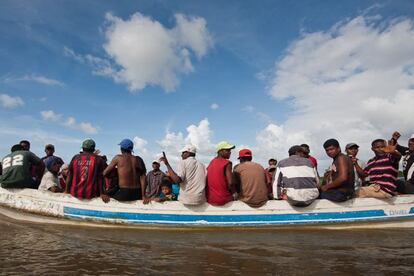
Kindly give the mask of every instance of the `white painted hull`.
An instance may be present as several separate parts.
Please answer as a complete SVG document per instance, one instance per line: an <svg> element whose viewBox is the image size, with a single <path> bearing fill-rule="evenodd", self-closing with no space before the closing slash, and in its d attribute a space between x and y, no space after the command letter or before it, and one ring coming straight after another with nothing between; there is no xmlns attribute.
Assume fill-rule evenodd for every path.
<svg viewBox="0 0 414 276"><path fill-rule="evenodd" d="M328 228L335 226L356 228L362 225L373 225L399 227L414 227L414 195L405 195L386 200L372 199L353 199L343 203L336 203L325 200L318 200L308 207L302 208L296 208L291 206L285 201L272 200L260 208L252 208L240 201L231 202L223 206L213 206L206 204L199 206L187 206L177 202L152 203L145 205L140 201L124 203L111 199L110 203L105 203L99 198L91 200L79 200L67 194L56 194L28 189L19 190L5 189L0 188L0 205L34 214L51 217L70 219L76 221L97 222L114 225L118 224L125 225L153 226L198 227L252 227L308 225L322 225Z"/></svg>

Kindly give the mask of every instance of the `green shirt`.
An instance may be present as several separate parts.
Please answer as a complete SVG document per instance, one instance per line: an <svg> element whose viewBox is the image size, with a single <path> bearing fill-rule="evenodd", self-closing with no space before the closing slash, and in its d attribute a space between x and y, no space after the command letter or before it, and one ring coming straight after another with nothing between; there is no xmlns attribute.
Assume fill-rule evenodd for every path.
<svg viewBox="0 0 414 276"><path fill-rule="evenodd" d="M33 188L33 184L34 182L32 178L31 171L32 166L40 163L41 161L39 157L29 151L16 151L11 153L2 159L3 173L0 178L1 187L6 188Z"/></svg>

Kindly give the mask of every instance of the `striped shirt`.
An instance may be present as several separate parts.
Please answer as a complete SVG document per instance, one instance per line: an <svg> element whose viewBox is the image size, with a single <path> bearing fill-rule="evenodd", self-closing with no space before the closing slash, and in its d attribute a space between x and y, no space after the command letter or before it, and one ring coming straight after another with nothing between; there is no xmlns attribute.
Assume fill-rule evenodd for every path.
<svg viewBox="0 0 414 276"><path fill-rule="evenodd" d="M83 152L74 156L69 166L69 174L70 176L67 184L70 194L75 197L81 199L88 199L100 196L100 192L104 186L103 172L105 165L104 160L99 156L95 154L86 152Z"/></svg>
<svg viewBox="0 0 414 276"><path fill-rule="evenodd" d="M381 189L386 192L391 194L395 194L396 187L395 183L397 179L398 175L398 160L394 160L391 154L387 154L380 156L376 156L368 161L367 165L363 171L368 174L370 184L376 184L380 185Z"/></svg>
<svg viewBox="0 0 414 276"><path fill-rule="evenodd" d="M316 170L312 162L308 159L295 155L289 156L289 158L282 160L278 163L273 185L274 199L281 199L283 190L285 190L289 201L289 199L299 202L307 202L309 203L319 197L318 187L319 179L318 179Z"/></svg>

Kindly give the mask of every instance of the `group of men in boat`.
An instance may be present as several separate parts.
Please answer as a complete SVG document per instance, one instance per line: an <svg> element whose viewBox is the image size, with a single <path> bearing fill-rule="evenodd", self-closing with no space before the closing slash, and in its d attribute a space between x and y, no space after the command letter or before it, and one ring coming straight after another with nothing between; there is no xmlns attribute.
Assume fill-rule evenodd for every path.
<svg viewBox="0 0 414 276"><path fill-rule="evenodd" d="M24 140L13 146L10 153L2 159L0 181L2 188L32 188L56 193L65 192L79 199L90 199L98 196L105 202L109 202L111 198L121 201L130 201L142 199L144 204L155 201L177 200L186 205L198 205L207 202L212 205L223 205L237 199L253 207L263 206L269 199L287 200L292 206L307 206L318 198L341 202L356 197L390 198L395 195L411 191L414 186L414 134L410 137L407 148L397 143L401 135L398 132L394 132L390 140L377 139L372 142L371 148L375 155L365 165L357 156L359 146L355 143L348 143L345 148L346 153L342 153L339 143L336 139L329 139L323 145L326 153L332 160L332 165L325 173L321 182L317 169L317 160L309 154L309 147L305 144L292 146L288 151L289 157L278 162L273 158L269 160L269 166L266 170L259 164L253 161L253 152L246 148L240 150L238 154L239 164L234 166L230 160L231 152L236 146L224 141L216 145L217 155L212 159L207 168L196 159L197 149L192 145L185 146L181 151L181 158L176 169L172 168L164 152L161 158L152 162L152 170L148 172L142 158L133 154L133 142L129 139L122 140L119 144L121 153L115 156L108 165L105 156L100 156L93 139L86 139L82 144L82 151L74 156L68 165L60 158L54 155L54 146L49 144L45 148L45 156L40 158L30 151L30 141ZM399 163L402 157L404 181L398 181ZM167 168L166 174L159 169L162 162ZM174 185L180 188L174 190Z"/></svg>

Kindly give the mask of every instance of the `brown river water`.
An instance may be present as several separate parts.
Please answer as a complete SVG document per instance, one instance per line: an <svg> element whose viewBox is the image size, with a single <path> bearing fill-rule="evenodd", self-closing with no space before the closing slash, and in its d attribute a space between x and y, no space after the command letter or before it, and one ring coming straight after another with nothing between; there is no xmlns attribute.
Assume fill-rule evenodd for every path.
<svg viewBox="0 0 414 276"><path fill-rule="evenodd" d="M284 275L414 275L414 229L362 230L277 229L259 230L239 230L235 229L217 230L170 230L148 229L104 228L22 222L0 215L0 275L94 275L163 274L196 275L205 274Z"/></svg>

